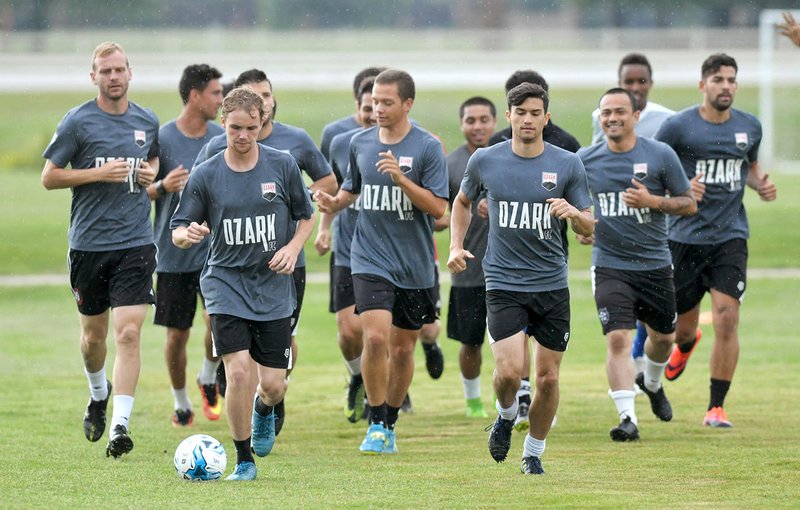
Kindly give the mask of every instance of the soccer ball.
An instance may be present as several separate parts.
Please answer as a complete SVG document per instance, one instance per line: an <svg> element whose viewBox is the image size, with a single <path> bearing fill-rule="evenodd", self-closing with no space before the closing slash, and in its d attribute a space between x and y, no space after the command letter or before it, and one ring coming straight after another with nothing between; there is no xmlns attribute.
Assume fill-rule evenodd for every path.
<svg viewBox="0 0 800 510"><path fill-rule="evenodd" d="M225 472L227 461L226 453L222 444L211 436L203 434L197 434L188 437L179 444L174 454L174 465L179 477L184 480L199 481L209 481L219 479Z"/></svg>

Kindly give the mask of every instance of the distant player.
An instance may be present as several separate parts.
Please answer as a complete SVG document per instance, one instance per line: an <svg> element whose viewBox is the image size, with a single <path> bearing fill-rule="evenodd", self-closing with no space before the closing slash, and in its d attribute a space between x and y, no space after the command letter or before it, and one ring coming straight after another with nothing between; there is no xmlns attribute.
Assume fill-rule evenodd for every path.
<svg viewBox="0 0 800 510"><path fill-rule="evenodd" d="M162 126L159 132L160 152L160 169L157 181L150 185L148 192L155 201L155 228L158 250L156 311L154 323L167 327L166 335L165 358L171 382L174 403L173 426L187 426L192 423L194 414L186 385L187 346L200 292L200 274L208 254L208 243L204 242L190 250L181 250L173 246L170 220L180 200L181 193L198 152L213 137L224 132L223 128L215 122L223 99L220 71L205 64L186 66L179 83L179 91L184 107L179 117ZM221 405L216 380L216 370L221 360L213 355L210 322L205 311L203 317L206 324L205 342L205 354L197 381L203 404L203 411L209 420L218 420L221 414Z"/></svg>
<svg viewBox="0 0 800 510"><path fill-rule="evenodd" d="M229 480L252 480L256 478L256 468L251 450L260 457L269 454L275 442L275 405L282 400L286 389L286 370L290 362L291 320L297 297L292 276L298 256L314 225L312 205L295 160L285 153L260 145L255 141L267 114L261 97L248 88L236 88L224 99L222 121L228 141L227 148L193 170L171 223L175 245L188 250L211 234L211 248L201 278L201 286L213 328L215 350L221 355L226 366L227 387L226 408L237 455L236 467ZM251 359L256 363L259 383L252 407Z"/></svg>
<svg viewBox="0 0 800 510"><path fill-rule="evenodd" d="M732 427L723 406L735 371L739 353L738 325L740 304L746 289L747 241L749 230L743 200L745 184L756 191L763 201L774 201L777 196L776 186L762 170L758 160L758 151L762 135L761 125L757 118L732 107L738 86L737 77L738 66L735 59L725 54L713 54L702 63L699 87L703 95L703 103L680 112L665 121L655 138L671 146L678 155L688 178L692 179L694 194L698 202L697 214L689 217L669 217L669 237L675 276L678 318L676 332L676 346L673 350L666 371L666 378L672 381L681 375L697 342L696 334L702 298L706 292L711 294L712 313L715 336L710 362L710 400L703 424L714 427Z"/></svg>
<svg viewBox="0 0 800 510"><path fill-rule="evenodd" d="M453 204L451 219L451 242L448 266L454 273L463 272L474 257L462 244L471 219L471 206L485 191L489 207L489 229L487 249L483 264L486 283L486 300L490 343L495 360L494 387L497 398L498 415L489 437L489 451L495 461L504 462L510 448L512 430L518 413L517 392L523 372L523 358L528 336L535 337L534 357L536 389L529 412L530 428L525 440L521 470L524 474L544 474L540 458L545 450L545 441L557 409L559 398L558 380L560 364L570 336L570 308L567 281L567 262L562 239L562 222L569 221L574 232L591 237L594 227L586 178L582 163L577 155L543 142L542 132L549 120L547 91L537 85L523 82L508 93L506 117L512 128L512 139L485 149L478 149L469 160L461 189Z"/></svg>
<svg viewBox="0 0 800 510"><path fill-rule="evenodd" d="M666 215L691 215L697 210L690 184L674 151L665 144L636 135L635 128L639 112L634 94L622 88L613 88L600 98L600 122L606 136L605 141L582 149L578 153L584 164L594 204L594 215L597 220L592 251L592 287L600 321L607 343L606 369L610 388L609 392L621 422L609 432L613 441L631 441L639 439L638 421L634 406L634 381L649 396L653 413L663 421L671 421L672 409L660 383L673 345L676 316L674 287L670 252L667 244ZM646 324L649 335L645 348L643 372L637 375L630 353L632 344L630 332L638 320Z"/></svg>
<svg viewBox="0 0 800 510"><path fill-rule="evenodd" d="M106 376L106 339L111 318L115 344L113 415L106 454L116 458L133 450L129 424L140 368L140 335L148 304L153 304L152 275L156 265L156 252L150 215L150 199L144 189L153 182L159 169L158 120L152 111L128 100L128 88L132 73L124 48L114 42L104 42L96 47L92 56L90 77L98 89L97 97L72 109L64 116L43 155L47 160L42 172L42 183L47 190L72 188L72 200L69 233L70 284L77 303L81 326L81 351L91 394L83 422L85 436L91 442L99 441L105 431L107 406L112 387Z"/></svg>

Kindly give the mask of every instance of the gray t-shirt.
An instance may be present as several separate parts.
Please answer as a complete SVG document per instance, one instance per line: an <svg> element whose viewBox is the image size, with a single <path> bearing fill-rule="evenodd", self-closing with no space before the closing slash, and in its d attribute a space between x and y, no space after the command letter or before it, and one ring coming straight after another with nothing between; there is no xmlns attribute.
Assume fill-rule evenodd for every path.
<svg viewBox="0 0 800 510"><path fill-rule="evenodd" d="M296 293L292 276L275 273L267 266L273 255L294 237L296 220L311 218L313 209L300 172L293 158L274 149L258 146L259 158L253 169L245 172L235 172L226 165L223 152L194 168L170 225L172 229L206 221L211 231L211 246L207 262L201 276L201 286L208 312L212 314L225 314L249 320L268 321L289 317L296 306Z"/></svg>
<svg viewBox="0 0 800 510"><path fill-rule="evenodd" d="M338 212L335 218L333 226L334 260L336 266L350 267L350 252L360 205L360 197L348 207ZM330 144L330 163L335 174L344 180L348 176L350 142L353 136L364 129L359 127L352 130L334 136Z"/></svg>
<svg viewBox="0 0 800 510"><path fill-rule="evenodd" d="M655 138L672 146L680 159L686 176L690 179L700 172L705 174L700 180L706 187L705 194L698 203L697 214L690 216L671 216L668 221L669 239L686 244L707 245L719 244L735 238L748 239L749 229L743 201L744 190L751 162L757 162L759 146L762 138L761 122L753 115L731 108L731 117L723 124L714 124L706 121L699 115L699 107L695 106L677 113L663 124Z"/></svg>
<svg viewBox="0 0 800 510"><path fill-rule="evenodd" d="M377 126L351 137L349 173L341 188L360 195L361 207L351 248L351 262L352 274L372 274L386 279L398 288L413 289L430 288L434 286L434 269L433 218L415 206L398 185L394 185L389 175L380 173L375 166L380 159L379 153L391 150L407 178L441 198L448 199L448 179L445 157L441 143L428 132L412 124L410 131L399 143L388 145L379 141Z"/></svg>
<svg viewBox="0 0 800 510"><path fill-rule="evenodd" d="M624 270L651 270L671 265L671 256L667 244L666 215L658 210L628 207L621 197L627 188L633 187L631 180L636 179L644 185L652 195L663 196L668 194L675 196L686 192L690 187L677 156L671 148L665 144L648 138L639 137L634 148L626 153L611 152L607 143L601 143L579 150L578 155L583 160L594 205L594 215L598 222L595 227L592 266Z"/></svg>
<svg viewBox="0 0 800 510"><path fill-rule="evenodd" d="M477 208L480 198L472 203L472 218L464 237L463 247L474 255L474 259L470 260L465 271L451 274L451 283L453 287L485 287L485 280L482 268L482 262L486 252L489 224L488 219L481 218L477 213ZM471 153L467 150L466 143L449 153L446 159L448 168L450 201L451 208L459 191Z"/></svg>
<svg viewBox="0 0 800 510"><path fill-rule="evenodd" d="M128 160L132 169L125 183L96 182L73 187L68 239L70 248L83 251L109 251L153 244L153 231L150 215L151 207L148 193L136 182L133 174L141 162L157 156L159 151L158 137L159 121L153 112L130 101L126 113L115 115L102 111L92 99L72 109L62 118L43 156L62 168L69 166L76 171L100 167L110 160Z"/></svg>
<svg viewBox="0 0 800 510"><path fill-rule="evenodd" d="M155 236L158 249L158 259L157 272L162 273L177 273L192 272L201 270L207 258L210 240L208 239L186 250L178 248L172 243L172 232L170 228L170 221L180 201L181 193L168 192L155 199ZM205 135L199 138L191 138L181 133L174 120L161 127L159 134L160 154L160 167L157 179L163 179L171 171L180 165L189 170L202 147L213 137L225 131L218 123L207 122L207 130Z"/></svg>
<svg viewBox="0 0 800 510"><path fill-rule="evenodd" d="M335 120L325 125L321 135L320 150L324 157L329 161L331 160L330 153L330 146L334 137L339 134L361 127L357 122L354 115L349 115L349 116Z"/></svg>
<svg viewBox="0 0 800 510"><path fill-rule="evenodd" d="M550 204L545 201L551 198L562 198L581 211L591 206L586 176L582 162L577 155L544 142L544 152L533 158L524 158L513 153L510 140L487 148L478 149L469 160L461 189L470 200L475 201L481 196L482 188L486 190L489 207L489 232L487 249L483 264L487 290L500 290L531 293L567 288L567 262L562 239L562 221L550 215Z"/></svg>
<svg viewBox="0 0 800 510"><path fill-rule="evenodd" d="M653 138L664 121L676 112L652 101L648 101L645 107L640 113L639 119L635 127L635 131L638 136L649 138ZM600 124L599 117L599 108L592 111L592 145L606 140L605 134Z"/></svg>

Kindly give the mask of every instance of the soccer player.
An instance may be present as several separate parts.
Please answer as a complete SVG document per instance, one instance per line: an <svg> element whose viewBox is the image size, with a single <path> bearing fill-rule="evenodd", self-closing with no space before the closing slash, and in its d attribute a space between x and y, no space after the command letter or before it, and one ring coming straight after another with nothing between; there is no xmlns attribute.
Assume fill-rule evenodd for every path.
<svg viewBox="0 0 800 510"><path fill-rule="evenodd" d="M447 336L460 342L459 363L466 402L466 416L476 418L489 417L481 400L480 388L481 380L482 350L486 329L485 281L481 265L486 249L488 230L488 207L486 198L482 197L472 203L472 218L465 234L463 245L475 258L464 271L452 275L448 309ZM496 107L489 99L475 96L464 101L459 108L460 127L466 141L446 157L448 167L450 202L451 207L459 191L466 169L468 160L477 149L488 145L489 139L496 127Z"/></svg>
<svg viewBox="0 0 800 510"><path fill-rule="evenodd" d="M214 345L226 367L227 386L226 405L230 428L237 451L236 468L227 480L252 480L256 478L256 467L251 451L262 457L270 453L275 441L275 405L284 398L286 370L290 362L291 320L297 297L292 274L301 249L313 229L313 209L303 180L294 158L282 152L258 144L256 138L267 115L261 96L248 88L240 87L230 92L224 101L222 120L228 143L227 148L193 170L171 223L174 245L187 250L211 234L210 252L201 277L201 286L211 320ZM251 359L256 363L259 383L251 408L250 400L253 396L250 372ZM248 419L252 408L252 422Z"/></svg>
<svg viewBox="0 0 800 510"><path fill-rule="evenodd" d="M702 298L706 292L710 293L715 337L710 360L710 400L703 424L712 427L732 427L724 408L724 400L730 387L739 355L738 325L740 304L746 289L747 241L749 230L743 200L745 184L756 191L763 201L774 201L777 196L776 186L762 170L758 160L758 151L762 135L761 125L756 117L732 107L737 89L737 64L734 58L722 53L709 56L702 64L699 88L703 96L702 103L679 112L665 121L655 138L671 146L679 156L687 177L693 179L693 191L698 203L697 215L687 217L669 217L669 242L673 260L677 306L676 346L672 351L666 371L666 379L673 380L680 376L697 342L696 333Z"/></svg>
<svg viewBox="0 0 800 510"><path fill-rule="evenodd" d="M174 407L173 426L187 426L192 423L194 415L186 384L187 346L200 292L199 278L208 253L208 243L204 242L188 250L180 250L173 245L169 223L176 208L193 163L200 149L213 137L225 131L215 122L223 99L220 71L205 64L187 66L183 71L178 88L184 106L179 116L161 127L159 132L160 152L160 168L158 178L148 189L151 198L155 200L155 228L158 251L156 309L154 323L166 327L165 358L172 388ZM207 314L203 312L206 329L204 337L205 355L197 380L203 404L203 410L208 420L218 420L222 412L216 381L216 371L220 360L213 355L210 324Z"/></svg>
<svg viewBox="0 0 800 510"><path fill-rule="evenodd" d="M335 197L323 192L315 193L321 211L331 213L347 207L360 197L361 206L351 247L351 262L356 310L360 316L363 334L362 373L370 408L370 425L359 449L366 454L397 453L395 426L399 410L412 380L414 367L413 352L421 325L435 321L433 222L444 214L447 203L447 169L441 143L427 132L411 123L408 116L415 100L415 86L411 76L403 71L388 69L377 76L373 90L373 105L378 126L353 136L350 143L349 176Z"/></svg>
<svg viewBox="0 0 800 510"><path fill-rule="evenodd" d="M787 11L783 13L783 16L785 23L777 25L782 35L783 35L793 42L796 46L800 46L800 26L796 21L792 13Z"/></svg>
<svg viewBox="0 0 800 510"><path fill-rule="evenodd" d="M697 211L689 182L674 151L667 145L636 134L635 129L639 114L634 93L622 88L611 88L599 101L600 121L605 134L605 141L582 149L577 153L583 162L594 204L594 215L597 220L592 251L592 286L601 326L607 342L606 370L610 388L609 394L616 407L621 422L609 432L613 441L631 441L639 439L638 422L634 406L635 393L632 389L635 382L649 398L653 413L663 421L671 421L673 411L660 383L675 337L675 294L669 248L667 244L666 215L691 215ZM638 376L630 354L632 343L630 332L638 320L646 324L649 336L645 345L644 370Z"/></svg>
<svg viewBox="0 0 800 510"><path fill-rule="evenodd" d="M133 450L129 424L140 368L140 335L148 304L153 304L152 275L157 261L150 215L150 198L142 190L152 183L158 171L158 120L153 112L128 100L128 86L133 74L124 49L116 43L104 42L96 47L92 56L90 78L99 91L97 97L72 109L64 116L44 154L46 161L42 173L42 183L47 190L72 188L72 200L69 233L70 284L77 304L81 327L81 350L91 395L83 420L85 437L94 443L103 436L106 426L106 410L112 387L106 376L106 339L111 318L115 344L113 412L106 455L116 458Z"/></svg>
<svg viewBox="0 0 800 510"><path fill-rule="evenodd" d="M559 367L570 337L570 311L567 281L567 262L562 241L562 222L568 221L575 233L590 237L595 227L583 164L577 156L543 141L542 132L549 119L547 92L538 85L523 83L508 92L506 117L512 128L512 140L475 151L469 161L461 189L453 204L451 219L451 242L448 266L454 273L463 272L475 256L463 247L464 238L472 216L471 207L485 189L489 207L489 235L483 265L486 282L487 323L496 367L493 380L499 414L489 435L489 451L495 461L504 462L510 448L512 431L518 410L516 395L521 379L528 334L535 338L535 393L530 409L530 429L525 440L521 470L525 474L544 474L540 459L559 401Z"/></svg>

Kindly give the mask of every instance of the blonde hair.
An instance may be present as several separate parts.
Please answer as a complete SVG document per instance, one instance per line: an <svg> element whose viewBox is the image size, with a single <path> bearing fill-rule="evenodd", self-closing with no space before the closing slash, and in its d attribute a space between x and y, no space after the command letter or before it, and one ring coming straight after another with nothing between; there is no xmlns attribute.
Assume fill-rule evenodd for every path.
<svg viewBox="0 0 800 510"><path fill-rule="evenodd" d="M119 52L126 56L126 66L130 67L129 66L129 62L126 55L125 51L122 46L117 43L111 42L102 42L95 48L92 57L91 63L93 72L96 68L95 62L97 58L104 57L118 51Z"/></svg>
<svg viewBox="0 0 800 510"><path fill-rule="evenodd" d="M251 114L253 109L257 110L259 118L263 120L266 116L263 100L260 95L246 85L232 89L225 97L222 106L222 116L225 117L234 110L241 109Z"/></svg>

